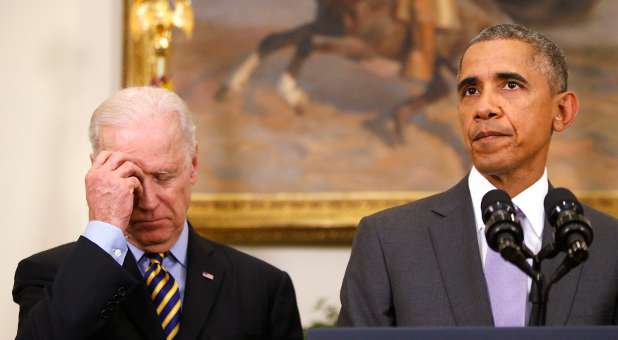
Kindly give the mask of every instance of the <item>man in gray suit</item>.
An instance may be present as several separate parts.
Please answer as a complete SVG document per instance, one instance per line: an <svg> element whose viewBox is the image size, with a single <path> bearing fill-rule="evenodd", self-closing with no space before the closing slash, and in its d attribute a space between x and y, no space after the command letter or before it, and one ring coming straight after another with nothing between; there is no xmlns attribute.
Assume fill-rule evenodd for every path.
<svg viewBox="0 0 618 340"><path fill-rule="evenodd" d="M546 164L552 133L566 130L573 122L578 110L577 96L567 89L567 69L563 54L553 42L540 34L518 25L504 24L487 28L471 41L460 62L457 87L459 98L458 111L465 144L474 165L469 174L448 191L364 218L360 223L341 290L342 307L338 322L339 326L524 326L531 309L525 305L531 281L519 271L520 286L509 287L516 279L495 280L496 258L502 261L501 270L516 270L486 245L480 206L483 195L496 187L508 193L517 208L524 231L526 245L535 253L554 236L545 220L543 202L550 186L547 176ZM587 262L573 270L552 288L547 309L547 325L584 324L615 324L618 320L618 221L591 208L583 207L595 233ZM563 254L543 263L544 275L551 275L563 259ZM501 297L523 287L523 293L519 298ZM514 304L522 306L512 313Z"/></svg>

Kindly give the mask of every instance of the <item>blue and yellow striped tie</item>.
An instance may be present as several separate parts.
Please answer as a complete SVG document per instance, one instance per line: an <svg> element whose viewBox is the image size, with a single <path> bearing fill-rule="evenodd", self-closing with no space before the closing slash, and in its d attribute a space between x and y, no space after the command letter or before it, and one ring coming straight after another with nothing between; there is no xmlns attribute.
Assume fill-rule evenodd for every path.
<svg viewBox="0 0 618 340"><path fill-rule="evenodd" d="M145 276L148 289L152 300L156 309L157 314L167 340L172 340L178 334L180 326L180 316L181 302L179 289L178 285L172 276L167 272L162 263L166 255L165 253L147 253L146 256L151 261Z"/></svg>

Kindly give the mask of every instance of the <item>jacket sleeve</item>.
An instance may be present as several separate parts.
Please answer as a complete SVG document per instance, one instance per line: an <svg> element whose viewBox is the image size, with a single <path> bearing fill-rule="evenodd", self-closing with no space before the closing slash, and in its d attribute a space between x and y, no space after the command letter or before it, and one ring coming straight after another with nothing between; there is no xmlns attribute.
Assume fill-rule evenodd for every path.
<svg viewBox="0 0 618 340"><path fill-rule="evenodd" d="M380 327L395 326L396 322L393 311L391 290L389 277L383 250L376 227L370 218L363 218L360 223L354 240L350 257L341 288L340 297L342 307L337 322L337 326L348 327Z"/></svg>
<svg viewBox="0 0 618 340"><path fill-rule="evenodd" d="M61 255L48 252L35 255L20 262L16 271L13 292L13 299L20 306L18 331L16 339L85 339L104 326L118 304L139 282L94 243L86 238L81 237L63 259Z"/></svg>
<svg viewBox="0 0 618 340"><path fill-rule="evenodd" d="M297 303L294 288L291 279L287 273L281 272L279 283L276 292L270 315L270 339L303 339L303 335Z"/></svg>

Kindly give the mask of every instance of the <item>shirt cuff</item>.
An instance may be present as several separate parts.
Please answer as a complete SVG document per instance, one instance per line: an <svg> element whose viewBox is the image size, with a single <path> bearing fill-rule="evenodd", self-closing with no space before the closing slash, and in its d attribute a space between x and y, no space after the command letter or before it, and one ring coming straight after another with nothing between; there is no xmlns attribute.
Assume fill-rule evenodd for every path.
<svg viewBox="0 0 618 340"><path fill-rule="evenodd" d="M95 220L88 223L84 232L82 235L99 246L104 251L110 255L119 265L123 264L126 255L128 251L128 245L127 240L121 229L111 224L104 222Z"/></svg>

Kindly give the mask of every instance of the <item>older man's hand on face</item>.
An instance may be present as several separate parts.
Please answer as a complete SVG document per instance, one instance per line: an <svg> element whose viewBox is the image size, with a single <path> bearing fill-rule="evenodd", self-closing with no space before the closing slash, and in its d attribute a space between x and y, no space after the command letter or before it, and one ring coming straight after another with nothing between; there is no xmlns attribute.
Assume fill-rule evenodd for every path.
<svg viewBox="0 0 618 340"><path fill-rule="evenodd" d="M136 197L140 196L143 191L144 174L141 168L129 159L129 156L121 152L101 151L92 162L92 165L85 178L86 196L89 209L89 219L105 222L118 227L125 231L129 223Z"/></svg>

